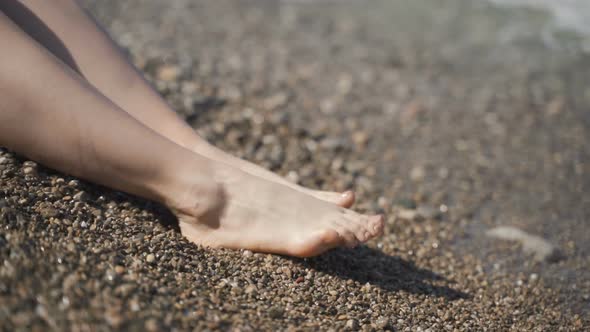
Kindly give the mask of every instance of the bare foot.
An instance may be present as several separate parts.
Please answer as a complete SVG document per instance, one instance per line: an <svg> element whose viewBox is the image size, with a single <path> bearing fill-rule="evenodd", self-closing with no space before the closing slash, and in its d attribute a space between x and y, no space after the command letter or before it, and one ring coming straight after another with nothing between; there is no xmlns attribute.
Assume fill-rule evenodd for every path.
<svg viewBox="0 0 590 332"><path fill-rule="evenodd" d="M302 257L314 256L337 246L347 246L352 247L380 235L383 230L383 217L379 215L371 216L363 215L302 193L289 187L250 174L222 163L212 162L216 181L221 184L218 191L208 193L204 192L199 185L188 186L185 195L177 195L180 199L172 200L169 205L178 218L182 234L193 242L212 247L221 247L235 249L244 249ZM219 198L218 203L208 206L198 199L204 195Z"/></svg>
<svg viewBox="0 0 590 332"><path fill-rule="evenodd" d="M213 160L224 163L235 168L270 181L283 185L300 192L343 207L348 208L354 204L355 198L354 192L350 191L346 191L342 193L309 189L291 182L284 178L255 164L231 155L211 145L203 140L190 150Z"/></svg>

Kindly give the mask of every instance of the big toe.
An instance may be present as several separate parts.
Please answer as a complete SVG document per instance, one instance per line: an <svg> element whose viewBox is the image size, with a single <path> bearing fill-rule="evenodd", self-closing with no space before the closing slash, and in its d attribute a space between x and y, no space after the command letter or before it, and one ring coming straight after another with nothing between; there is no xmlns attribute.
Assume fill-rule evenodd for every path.
<svg viewBox="0 0 590 332"><path fill-rule="evenodd" d="M320 199L337 205L346 208L350 207L354 204L355 200L355 196L354 192L349 190L342 193L326 191L315 191L314 196Z"/></svg>

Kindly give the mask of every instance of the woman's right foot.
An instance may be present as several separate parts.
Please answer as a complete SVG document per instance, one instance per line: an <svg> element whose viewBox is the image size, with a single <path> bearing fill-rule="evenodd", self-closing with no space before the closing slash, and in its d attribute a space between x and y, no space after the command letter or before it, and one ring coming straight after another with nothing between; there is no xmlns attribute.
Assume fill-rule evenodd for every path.
<svg viewBox="0 0 590 332"><path fill-rule="evenodd" d="M202 140L190 149L198 154L241 170L255 176L260 177L269 181L286 186L297 191L327 202L335 204L342 207L349 208L355 203L355 196L354 192L349 190L342 193L329 191L315 190L301 186L295 183L293 183L282 177L253 163L247 161L231 155Z"/></svg>
<svg viewBox="0 0 590 332"><path fill-rule="evenodd" d="M177 216L183 235L193 242L207 246L240 249L305 257L317 255L337 246L345 246L352 247L382 234L384 221L382 216L378 215L373 216L363 215L299 192L291 188L250 174L222 163L209 161L213 170L215 180L220 186L203 190L200 184L185 183L182 195L174 195L169 202L170 207ZM209 199L207 203L201 199L205 194ZM190 174L190 170L181 173Z"/></svg>

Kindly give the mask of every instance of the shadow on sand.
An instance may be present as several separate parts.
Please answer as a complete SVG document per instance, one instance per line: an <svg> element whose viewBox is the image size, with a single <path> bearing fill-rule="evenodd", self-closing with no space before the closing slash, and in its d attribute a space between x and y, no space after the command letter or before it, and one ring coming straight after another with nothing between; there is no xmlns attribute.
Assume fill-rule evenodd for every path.
<svg viewBox="0 0 590 332"><path fill-rule="evenodd" d="M443 297L449 300L464 299L470 298L469 294L444 286L433 285L428 281L446 281L446 283L452 283L441 276L429 270L420 268L411 262L397 257L388 255L378 250L364 246L353 249L336 249L317 257L307 259L302 262L304 266L335 276L344 280L352 280L362 283L368 283L373 286L389 292L404 291L411 293Z"/></svg>

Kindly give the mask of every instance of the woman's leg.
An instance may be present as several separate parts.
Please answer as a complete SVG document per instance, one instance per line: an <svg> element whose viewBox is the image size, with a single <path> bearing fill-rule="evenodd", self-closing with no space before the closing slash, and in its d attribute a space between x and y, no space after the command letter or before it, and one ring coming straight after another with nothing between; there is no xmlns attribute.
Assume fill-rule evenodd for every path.
<svg viewBox="0 0 590 332"><path fill-rule="evenodd" d="M354 194L350 191L339 193L313 190L296 185L277 175L254 164L230 155L209 144L195 133L195 131L182 120L178 116L125 58L106 34L102 32L92 20L74 0L58 0L50 1L23 0L15 4L11 1L0 2L0 8L25 31L67 64L78 71L104 95L141 122L178 144L207 157L241 169L251 174L282 184L324 200L349 208L354 203Z"/></svg>
<svg viewBox="0 0 590 332"><path fill-rule="evenodd" d="M32 159L59 170L100 184L150 199L162 202L174 192L181 191L180 188L173 188L176 169L172 165L185 163L195 170L195 176L202 174L203 187L215 192L217 185L210 180L213 173L210 164L203 158L203 162L196 160L196 156L150 129L120 109L72 70L61 62L45 49L32 40L0 12L0 43L3 47L0 62L0 146L5 146ZM159 151L158 158L154 158L153 150ZM215 195L206 195L204 199L215 198Z"/></svg>
<svg viewBox="0 0 590 332"><path fill-rule="evenodd" d="M382 216L364 216L298 192L285 186L248 174L224 164L200 156L178 145L145 126L122 110L27 35L0 12L0 43L3 47L0 64L0 144L49 166L104 185L164 203L177 215L182 233L193 242L217 247L240 248L299 256L315 255L338 245L352 245L379 235L383 228Z"/></svg>

